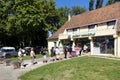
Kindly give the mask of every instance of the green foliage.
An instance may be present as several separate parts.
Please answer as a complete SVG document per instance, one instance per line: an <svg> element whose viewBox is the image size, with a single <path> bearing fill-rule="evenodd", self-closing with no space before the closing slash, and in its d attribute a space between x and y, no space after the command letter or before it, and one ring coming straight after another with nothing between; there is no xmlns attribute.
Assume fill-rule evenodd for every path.
<svg viewBox="0 0 120 80"><path fill-rule="evenodd" d="M106 6L114 3L114 0L108 0L108 1L106 5Z"/></svg>
<svg viewBox="0 0 120 80"><path fill-rule="evenodd" d="M89 5L89 11L94 10L93 5L94 7L94 0L90 0Z"/></svg>
<svg viewBox="0 0 120 80"><path fill-rule="evenodd" d="M60 19L59 23L58 28L60 27L67 21L68 15L70 12L70 8L66 7L60 7L62 8L58 8L58 12L59 12Z"/></svg>
<svg viewBox="0 0 120 80"><path fill-rule="evenodd" d="M114 0L114 2L119 2L120 0Z"/></svg>
<svg viewBox="0 0 120 80"><path fill-rule="evenodd" d="M71 11L72 13L72 15L76 15L80 14L87 11L86 10L85 8L82 8L78 6L73 6Z"/></svg>
<svg viewBox="0 0 120 80"><path fill-rule="evenodd" d="M48 36L48 32L49 30L54 31L57 29L56 26L59 20L59 14L57 10L55 8L55 2L54 4L53 0L0 0L0 17L1 15L0 22L0 37L3 35L5 35L9 36L4 38L7 40L10 40L11 43L6 43L6 41L4 43L0 38L0 43L2 43L2 45L13 46L21 46L19 47L28 46L35 46L36 44L39 45L41 44L43 46L47 45L47 43L46 39Z"/></svg>
<svg viewBox="0 0 120 80"><path fill-rule="evenodd" d="M96 9L101 8L103 3L103 0L97 0L96 5Z"/></svg>
<svg viewBox="0 0 120 80"><path fill-rule="evenodd" d="M64 7L58 8L58 11L60 15L58 16L60 16L60 20L58 26L58 28L62 26L68 19L68 14L71 14L71 16L80 14L86 11L86 9L84 8L79 7L81 6L73 6L71 9L67 7Z"/></svg>

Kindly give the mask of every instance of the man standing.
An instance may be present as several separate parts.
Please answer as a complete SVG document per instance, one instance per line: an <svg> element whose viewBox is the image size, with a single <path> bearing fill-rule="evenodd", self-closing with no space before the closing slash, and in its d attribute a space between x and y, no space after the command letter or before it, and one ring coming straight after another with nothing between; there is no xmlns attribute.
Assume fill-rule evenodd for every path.
<svg viewBox="0 0 120 80"><path fill-rule="evenodd" d="M23 56L22 49L20 47L18 53L18 58L21 64L21 66L25 65L23 63Z"/></svg>

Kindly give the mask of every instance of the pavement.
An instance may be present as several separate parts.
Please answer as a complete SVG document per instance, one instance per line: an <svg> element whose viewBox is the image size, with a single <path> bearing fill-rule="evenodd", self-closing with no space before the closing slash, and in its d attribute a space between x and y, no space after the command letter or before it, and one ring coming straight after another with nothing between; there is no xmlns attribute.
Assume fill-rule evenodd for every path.
<svg viewBox="0 0 120 80"><path fill-rule="evenodd" d="M23 68L23 67L17 69L13 69L13 66L12 65L8 66L7 66L4 64L0 64L0 80L19 80L18 77L23 74L37 68L41 66L46 65L50 63L54 63L53 62L43 63L42 59L36 59L35 62L37 62L37 63L33 65L31 64L31 60L26 60L25 59L24 64L27 64L26 67Z"/></svg>

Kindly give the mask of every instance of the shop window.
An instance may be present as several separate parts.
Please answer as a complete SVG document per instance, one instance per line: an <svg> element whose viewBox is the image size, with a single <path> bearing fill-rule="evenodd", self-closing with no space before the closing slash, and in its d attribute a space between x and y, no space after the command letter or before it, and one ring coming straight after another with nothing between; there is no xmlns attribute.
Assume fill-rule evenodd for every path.
<svg viewBox="0 0 120 80"><path fill-rule="evenodd" d="M95 25L92 25L88 26L89 31L91 31L95 30Z"/></svg>
<svg viewBox="0 0 120 80"><path fill-rule="evenodd" d="M108 28L110 29L114 29L115 25L115 22L117 21L111 21L107 23Z"/></svg>
<svg viewBox="0 0 120 80"><path fill-rule="evenodd" d="M100 50L100 53L105 54L114 54L114 40L112 36L104 36L100 37L95 37L94 39L94 50L97 51L95 49Z"/></svg>

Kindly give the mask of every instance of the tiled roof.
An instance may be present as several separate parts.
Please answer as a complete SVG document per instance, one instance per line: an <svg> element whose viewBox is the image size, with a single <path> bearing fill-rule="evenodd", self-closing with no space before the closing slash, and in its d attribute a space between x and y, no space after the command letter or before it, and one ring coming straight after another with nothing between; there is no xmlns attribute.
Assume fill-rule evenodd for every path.
<svg viewBox="0 0 120 80"><path fill-rule="evenodd" d="M54 33L52 37L48 38L50 39L54 39L58 38L59 34L64 32L65 29L71 28L82 27L94 24L103 23L101 22L106 22L114 20L115 20L119 21L117 23L117 30L120 31L120 2L110 5L107 6L102 8L97 9L92 11L77 15L72 17L70 21L68 21L59 29Z"/></svg>

